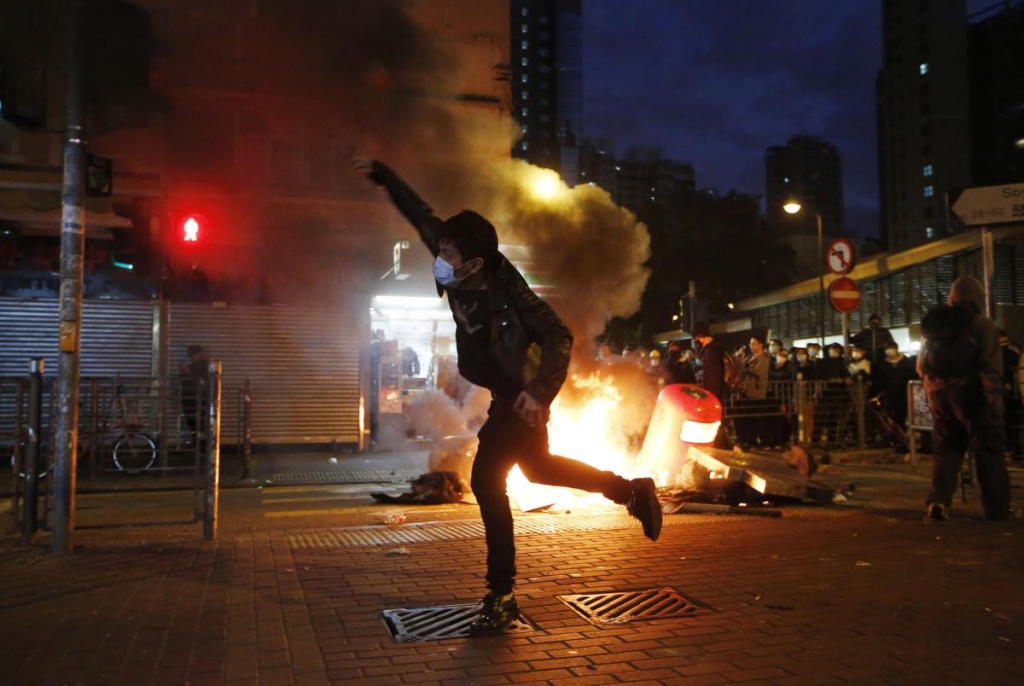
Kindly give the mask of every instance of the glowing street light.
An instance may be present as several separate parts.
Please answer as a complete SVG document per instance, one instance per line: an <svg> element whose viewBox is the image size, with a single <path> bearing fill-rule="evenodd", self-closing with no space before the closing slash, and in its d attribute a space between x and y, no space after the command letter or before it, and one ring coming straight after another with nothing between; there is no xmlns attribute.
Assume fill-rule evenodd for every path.
<svg viewBox="0 0 1024 686"><path fill-rule="evenodd" d="M823 244L822 218L820 212L815 211L818 254L819 262L816 267L818 272L819 282L819 330L820 344L824 350L825 344L825 325L824 321L825 311L825 302L824 276L825 262ZM789 199L782 207L785 212L792 215L799 213L802 209L802 204L795 199Z"/></svg>

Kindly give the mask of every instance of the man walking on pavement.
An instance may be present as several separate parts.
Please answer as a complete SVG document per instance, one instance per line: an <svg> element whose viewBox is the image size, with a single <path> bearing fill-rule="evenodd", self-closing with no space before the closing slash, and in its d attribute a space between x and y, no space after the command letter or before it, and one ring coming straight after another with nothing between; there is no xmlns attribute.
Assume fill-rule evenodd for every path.
<svg viewBox="0 0 1024 686"><path fill-rule="evenodd" d="M946 521L961 472L961 465L966 451L970 449L974 456L985 515L990 520L1012 519L1010 482L1005 459L1005 432L1003 422L1002 355L994 322L985 315L985 296L982 284L972 277L962 275L952 284L947 301L949 309L935 308L922 321L922 329L927 339L918 357L917 369L927 392L933 423L934 460L932 486L927 499L927 521ZM937 327L929 322L935 312L945 313Z"/></svg>
<svg viewBox="0 0 1024 686"><path fill-rule="evenodd" d="M357 167L387 192L396 207L415 228L435 259L433 269L438 295L446 295L457 327L456 338L459 373L468 380L491 391L492 400L486 421L479 432L479 447L472 466L471 488L479 503L487 547L487 592L481 613L469 629L473 635L502 633L520 616L514 589L516 572L512 514L506 488L507 475L517 463L531 482L597 492L622 505L643 524L644 534L653 541L658 539L663 519L653 479L628 479L549 452L547 426L550 405L567 377L573 335L550 306L530 289L519 272L500 251L495 228L482 216L466 209L444 221L389 168L378 161L357 161Z"/></svg>

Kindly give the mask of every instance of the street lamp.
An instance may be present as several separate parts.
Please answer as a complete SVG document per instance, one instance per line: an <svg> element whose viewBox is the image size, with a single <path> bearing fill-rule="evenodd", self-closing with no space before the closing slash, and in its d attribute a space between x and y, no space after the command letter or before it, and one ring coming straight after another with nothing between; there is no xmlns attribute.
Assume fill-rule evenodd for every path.
<svg viewBox="0 0 1024 686"><path fill-rule="evenodd" d="M816 210L815 214L817 235L817 251L819 260L817 264L819 283L819 336L823 354L824 353L825 343L825 324L824 320L825 306L824 272L825 264L823 241L822 218L820 212ZM793 198L783 205L784 211L789 214L798 214L802 208L802 204Z"/></svg>

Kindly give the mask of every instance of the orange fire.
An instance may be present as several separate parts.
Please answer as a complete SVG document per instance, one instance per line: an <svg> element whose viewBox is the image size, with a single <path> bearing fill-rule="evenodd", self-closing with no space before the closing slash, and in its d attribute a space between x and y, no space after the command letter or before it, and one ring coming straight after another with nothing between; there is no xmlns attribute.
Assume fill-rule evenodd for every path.
<svg viewBox="0 0 1024 686"><path fill-rule="evenodd" d="M630 418L637 415L650 416L648 397L651 392L648 379L631 374L624 379L613 374L599 372L584 376L572 376L567 384L569 391L558 396L552 406L548 428L550 449L552 453L585 462L599 469L614 472L626 478L655 476L648 467L637 462L635 442L643 426L633 428ZM602 495L530 483L517 465L508 476L507 487L510 498L524 511L556 506L560 509L565 506L580 507L588 501L606 503Z"/></svg>

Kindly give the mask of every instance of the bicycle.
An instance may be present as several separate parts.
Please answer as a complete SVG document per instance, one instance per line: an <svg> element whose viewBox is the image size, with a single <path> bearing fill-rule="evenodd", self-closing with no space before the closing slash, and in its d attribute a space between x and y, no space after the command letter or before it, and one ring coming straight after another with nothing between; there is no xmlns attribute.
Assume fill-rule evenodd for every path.
<svg viewBox="0 0 1024 686"><path fill-rule="evenodd" d="M138 398L126 396L123 384L116 383L114 396L111 401L110 422L104 426L104 436L113 429L122 431L113 435L112 459L118 470L130 474L137 474L151 468L157 458L156 442L148 435L140 431L144 425L142 419L141 402Z"/></svg>

